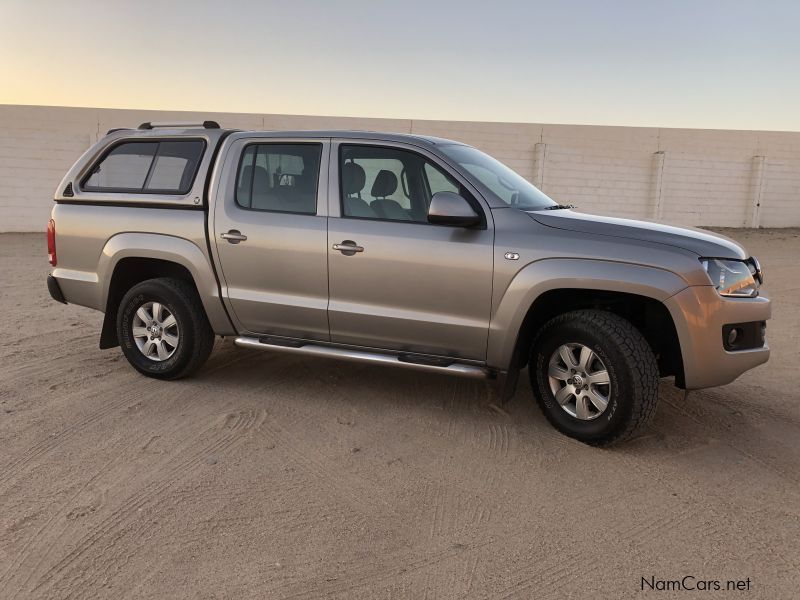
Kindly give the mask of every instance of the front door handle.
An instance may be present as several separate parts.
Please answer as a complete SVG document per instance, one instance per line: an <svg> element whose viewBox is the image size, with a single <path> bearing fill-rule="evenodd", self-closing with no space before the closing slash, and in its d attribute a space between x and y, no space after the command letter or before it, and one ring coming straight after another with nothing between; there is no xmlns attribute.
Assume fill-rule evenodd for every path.
<svg viewBox="0 0 800 600"><path fill-rule="evenodd" d="M350 256L364 251L364 247L357 245L354 241L350 240L344 240L343 242L336 244L332 246L333 249L341 252L345 255Z"/></svg>
<svg viewBox="0 0 800 600"><path fill-rule="evenodd" d="M232 229L227 232L219 234L221 238L226 240L232 244L237 244L242 241L247 241L247 236L242 234L239 230Z"/></svg>

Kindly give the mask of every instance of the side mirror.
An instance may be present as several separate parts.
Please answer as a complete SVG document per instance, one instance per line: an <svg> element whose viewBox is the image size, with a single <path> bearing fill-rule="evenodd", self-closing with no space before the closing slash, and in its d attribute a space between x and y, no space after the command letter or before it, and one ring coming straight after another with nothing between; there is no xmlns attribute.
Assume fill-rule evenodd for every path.
<svg viewBox="0 0 800 600"><path fill-rule="evenodd" d="M433 224L466 227L474 226L481 223L481 218L467 201L461 196L453 192L445 191L440 191L433 195L428 211L428 222Z"/></svg>

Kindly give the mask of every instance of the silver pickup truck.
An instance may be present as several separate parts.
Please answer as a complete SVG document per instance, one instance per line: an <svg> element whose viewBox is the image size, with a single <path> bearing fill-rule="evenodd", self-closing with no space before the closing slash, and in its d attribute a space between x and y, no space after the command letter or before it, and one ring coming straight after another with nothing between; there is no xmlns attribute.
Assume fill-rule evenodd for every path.
<svg viewBox="0 0 800 600"><path fill-rule="evenodd" d="M137 129L112 130L77 161L58 187L47 234L52 272L47 285L53 298L105 312L99 347L120 347L131 365L144 375L162 379L183 378L201 367L211 352L215 336L232 336L241 347L357 361L492 380L503 401L513 395L520 370L527 366L535 398L547 419L562 433L593 445L606 445L632 436L651 420L657 403L659 377L672 377L679 388L694 389L725 384L769 358L764 332L771 305L759 292L763 277L758 262L734 241L708 232L580 213L557 203L500 162L468 145L433 137L350 131L228 131L209 121L202 123L144 124Z"/></svg>

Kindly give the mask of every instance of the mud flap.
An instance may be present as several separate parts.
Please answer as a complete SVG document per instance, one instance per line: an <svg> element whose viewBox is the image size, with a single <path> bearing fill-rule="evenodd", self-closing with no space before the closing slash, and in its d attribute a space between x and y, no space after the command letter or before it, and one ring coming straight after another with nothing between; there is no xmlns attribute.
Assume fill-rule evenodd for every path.
<svg viewBox="0 0 800 600"><path fill-rule="evenodd" d="M105 315L100 337L99 346L100 349L107 349L119 346L116 328L116 311L112 312L106 312Z"/></svg>
<svg viewBox="0 0 800 600"><path fill-rule="evenodd" d="M515 394L519 377L520 368L513 366L508 371L498 372L494 383L495 393L501 406L505 406Z"/></svg>

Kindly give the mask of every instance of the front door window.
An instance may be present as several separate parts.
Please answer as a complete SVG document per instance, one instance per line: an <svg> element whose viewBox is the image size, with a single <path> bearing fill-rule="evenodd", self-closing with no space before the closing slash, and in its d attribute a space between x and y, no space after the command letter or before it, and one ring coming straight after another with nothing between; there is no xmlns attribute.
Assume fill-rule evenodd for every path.
<svg viewBox="0 0 800 600"><path fill-rule="evenodd" d="M433 194L439 191L454 191L467 195L455 180L420 154L398 148L350 145L343 145L340 152L342 211L344 217L427 223L428 208Z"/></svg>

